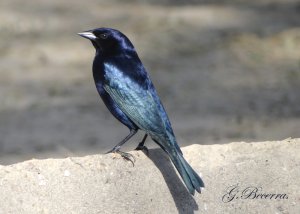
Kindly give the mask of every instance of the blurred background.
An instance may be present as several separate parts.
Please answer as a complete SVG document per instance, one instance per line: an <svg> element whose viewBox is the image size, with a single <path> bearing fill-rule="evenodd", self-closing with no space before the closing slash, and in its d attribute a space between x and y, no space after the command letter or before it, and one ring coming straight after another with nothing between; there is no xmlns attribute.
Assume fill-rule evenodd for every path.
<svg viewBox="0 0 300 214"><path fill-rule="evenodd" d="M112 27L120 30L131 39L150 74L168 113L180 146L195 144L220 144L235 141L253 141L276 140L292 137L299 137L300 115L300 1L294 0L127 0L102 1L98 0L73 1L49 0L1 0L0 19L0 164L9 164L32 158L49 158L102 153L110 149L128 134L128 129L111 116L97 94L93 81L91 67L95 51L90 42L76 35L76 33L98 27ZM124 150L133 150L144 135L140 133L125 146ZM146 144L150 147L156 146L149 139Z"/></svg>

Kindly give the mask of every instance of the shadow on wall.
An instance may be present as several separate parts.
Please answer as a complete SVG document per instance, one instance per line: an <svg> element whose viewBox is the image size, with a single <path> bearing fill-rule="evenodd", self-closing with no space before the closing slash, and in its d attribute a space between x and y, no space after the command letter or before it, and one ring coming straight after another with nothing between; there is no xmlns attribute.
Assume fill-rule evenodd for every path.
<svg viewBox="0 0 300 214"><path fill-rule="evenodd" d="M190 195L190 194L177 174L173 165L163 150L159 149L151 149L149 150L149 154L148 156L160 171L162 174L169 189L174 201L177 208L179 214L190 214L194 213L195 210L198 210L198 205L194 199L192 195Z"/></svg>

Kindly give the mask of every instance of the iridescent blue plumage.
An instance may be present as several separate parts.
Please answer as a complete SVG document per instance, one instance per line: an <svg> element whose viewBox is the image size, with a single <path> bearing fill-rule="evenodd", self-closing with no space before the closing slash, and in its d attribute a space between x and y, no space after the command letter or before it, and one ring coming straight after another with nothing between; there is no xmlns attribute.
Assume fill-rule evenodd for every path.
<svg viewBox="0 0 300 214"><path fill-rule="evenodd" d="M108 28L100 28L88 31L79 34L84 37L90 39L96 49L96 54L93 64L93 74L96 86L99 93L105 104L110 111L116 118L130 129L130 134L111 151L117 151L120 147L123 144L140 129L146 132L168 155L180 174L190 193L193 195L196 189L200 193L200 187L204 187L203 181L184 159L181 151L178 145L168 117L151 80L150 79L131 42L124 34L116 30Z"/></svg>

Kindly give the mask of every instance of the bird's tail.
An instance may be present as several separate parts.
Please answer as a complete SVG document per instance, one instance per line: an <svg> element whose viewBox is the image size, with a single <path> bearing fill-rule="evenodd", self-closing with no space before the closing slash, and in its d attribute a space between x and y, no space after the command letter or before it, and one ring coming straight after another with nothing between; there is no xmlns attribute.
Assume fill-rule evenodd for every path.
<svg viewBox="0 0 300 214"><path fill-rule="evenodd" d="M169 154L171 160L179 173L185 184L187 188L192 195L194 195L195 191L195 190L200 193L201 193L201 187L204 187L204 183L200 177L192 168L184 158L182 154L179 152L174 153L176 154Z"/></svg>
<svg viewBox="0 0 300 214"><path fill-rule="evenodd" d="M200 193L201 193L201 187L204 187L204 183L200 177L193 169L184 158L182 153L175 139L174 140L175 142L173 143L174 147L170 148L168 147L166 148L165 144L161 143L164 140L152 137L152 139L159 144L162 149L167 153L174 165L179 173L187 188L192 195L194 195L195 191L195 190Z"/></svg>

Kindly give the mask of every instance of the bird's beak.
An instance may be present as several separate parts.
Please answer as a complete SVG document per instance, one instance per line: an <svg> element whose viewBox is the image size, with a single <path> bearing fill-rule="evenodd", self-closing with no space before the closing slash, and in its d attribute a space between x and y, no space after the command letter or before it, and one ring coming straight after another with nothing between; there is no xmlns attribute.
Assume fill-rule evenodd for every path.
<svg viewBox="0 0 300 214"><path fill-rule="evenodd" d="M77 33L77 34L83 37L93 41L97 38L92 32L86 31L87 32Z"/></svg>

